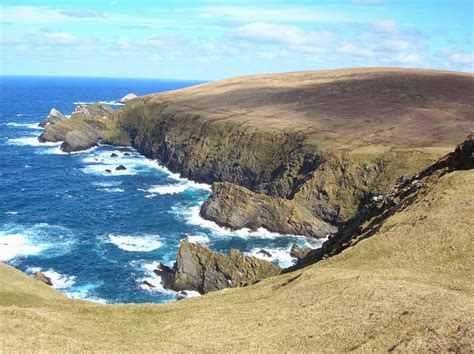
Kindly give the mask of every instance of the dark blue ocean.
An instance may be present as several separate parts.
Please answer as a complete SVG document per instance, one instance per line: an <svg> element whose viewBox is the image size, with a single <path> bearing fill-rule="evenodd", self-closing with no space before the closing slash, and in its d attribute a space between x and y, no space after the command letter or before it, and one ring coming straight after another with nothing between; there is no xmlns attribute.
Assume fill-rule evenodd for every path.
<svg viewBox="0 0 474 354"><path fill-rule="evenodd" d="M272 253L272 258L266 258L285 267L295 261L288 254L293 241L303 245L317 246L319 241L310 241L302 237L277 235L264 230L253 232L246 230L231 232L199 217L199 208L210 192L209 186L191 182L171 173L155 162L142 157L134 149L102 146L80 153L67 154L60 152L58 144L39 144L36 137L43 131L36 126L54 106L64 114L71 114L76 104L99 102L113 103L130 92L140 95L185 87L198 83L189 81L128 79L27 77L0 77L0 259L29 274L41 269L52 279L54 286L69 297L111 303L174 301L176 294L161 287L159 278L152 272L158 261L172 266L181 239L204 244L214 250L228 252L232 247L263 258L258 252L262 247ZM143 284L144 279L157 286L151 289ZM126 171L113 170L121 164L127 167ZM115 171L111 174L104 173L105 168ZM114 152L120 156L114 158L109 155Z"/></svg>

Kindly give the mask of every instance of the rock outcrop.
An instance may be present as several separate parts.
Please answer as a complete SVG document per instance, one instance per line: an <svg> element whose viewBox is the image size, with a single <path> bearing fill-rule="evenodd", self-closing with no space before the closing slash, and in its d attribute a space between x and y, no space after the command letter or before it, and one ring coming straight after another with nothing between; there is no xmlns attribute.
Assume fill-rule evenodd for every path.
<svg viewBox="0 0 474 354"><path fill-rule="evenodd" d="M106 105L98 103L94 103L96 104L89 105L81 104L76 106L71 116L78 115L92 116L105 117L110 117L114 111L113 109Z"/></svg>
<svg viewBox="0 0 474 354"><path fill-rule="evenodd" d="M203 203L200 214L206 219L216 222L218 225L234 229L248 228L254 231L261 227L268 229L266 230L288 234L305 235L310 237L323 238L337 231L336 227L323 221L312 214L305 208L291 200L255 193L243 187L230 183L225 182L223 183L214 183L212 187L212 194L207 201Z"/></svg>
<svg viewBox="0 0 474 354"><path fill-rule="evenodd" d="M53 284L50 278L43 273L39 271L36 271L33 277L38 280L50 286L54 285Z"/></svg>
<svg viewBox="0 0 474 354"><path fill-rule="evenodd" d="M41 127L45 127L48 125L53 125L61 121L63 121L67 119L62 113L54 108L52 108L47 116L41 123L37 124Z"/></svg>
<svg viewBox="0 0 474 354"><path fill-rule="evenodd" d="M95 146L102 142L108 142L108 138L116 131L115 126L115 122L111 119L113 111L110 107L102 104L95 104L90 106L82 105L78 105L72 115L71 118L57 123L53 125L48 125L38 139L41 142L62 142L61 149L66 152L71 152L85 150ZM113 140L122 145L120 139Z"/></svg>
<svg viewBox="0 0 474 354"><path fill-rule="evenodd" d="M137 98L138 96L133 93L130 93L126 95L119 100L120 103L126 103L131 100Z"/></svg>
<svg viewBox="0 0 474 354"><path fill-rule="evenodd" d="M214 252L203 246L185 241L181 241L175 264L172 269L162 265L154 272L162 278L163 287L177 291L189 290L196 291L202 294L231 287L242 286L257 282L270 276L280 274L281 268L267 261L250 256L246 256L238 250L232 249L229 256L220 253Z"/></svg>
<svg viewBox="0 0 474 354"><path fill-rule="evenodd" d="M445 174L455 171L474 169L474 133L471 133L462 144L458 145L454 152L450 153L419 173L409 178L400 178L396 186L390 189L388 193L373 198L365 204L358 215L349 223L343 226L339 232L333 235L319 248L305 252L296 266L289 269L299 268L319 261L335 255L365 239L375 234L386 219L407 208L418 198L422 195Z"/></svg>

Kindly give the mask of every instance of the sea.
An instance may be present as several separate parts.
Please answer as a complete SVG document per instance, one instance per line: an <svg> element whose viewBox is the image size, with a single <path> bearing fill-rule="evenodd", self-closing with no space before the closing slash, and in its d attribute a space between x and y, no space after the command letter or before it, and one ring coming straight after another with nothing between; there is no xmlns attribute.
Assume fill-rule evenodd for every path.
<svg viewBox="0 0 474 354"><path fill-rule="evenodd" d="M41 144L36 140L43 130L36 125L44 119L53 107L68 115L80 104L105 103L116 109L120 109L119 99L131 92L141 95L183 88L201 83L196 81L141 79L58 77L22 77L2 76L0 80L0 260L15 267L29 275L39 271L51 278L54 287L70 298L107 303L160 303L177 299L177 293L163 288L161 280L153 271L159 262L172 266L182 239L202 244L213 250L228 253L232 247L283 266L289 266L296 261L288 254L293 243L306 247L318 247L321 241L293 235L281 235L262 229L253 232L247 229L231 231L199 217L200 206L210 193L210 185L195 183L167 170L156 161L147 159L131 148L102 145L87 151L67 154L61 151L58 144ZM114 171L119 164L128 168L123 171ZM271 257L262 253L262 249L270 252ZM153 288L145 285L144 281L154 284ZM105 173L108 168L114 173Z"/></svg>

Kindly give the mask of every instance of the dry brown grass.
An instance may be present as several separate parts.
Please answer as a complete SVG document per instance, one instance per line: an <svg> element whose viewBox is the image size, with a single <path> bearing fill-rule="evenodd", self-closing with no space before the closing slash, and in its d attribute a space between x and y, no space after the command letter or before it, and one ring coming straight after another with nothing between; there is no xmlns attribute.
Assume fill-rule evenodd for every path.
<svg viewBox="0 0 474 354"><path fill-rule="evenodd" d="M366 68L300 72L240 77L228 79L178 90L148 96L151 102L167 105L164 114L193 116L213 125L232 125L244 129L298 131L308 136L308 142L317 146L347 150L370 146L380 146L404 148L423 147L444 147L453 148L474 127L474 75L454 72L425 70Z"/></svg>
<svg viewBox="0 0 474 354"><path fill-rule="evenodd" d="M5 351L136 351L146 352L167 351L310 351L323 352L391 350L402 351L473 352L474 292L473 284L474 174L472 170L447 174L423 196L407 209L388 219L376 235L332 258L299 271L268 279L251 287L225 290L198 298L160 305L102 305L66 299L52 289L8 266L0 264L0 346Z"/></svg>

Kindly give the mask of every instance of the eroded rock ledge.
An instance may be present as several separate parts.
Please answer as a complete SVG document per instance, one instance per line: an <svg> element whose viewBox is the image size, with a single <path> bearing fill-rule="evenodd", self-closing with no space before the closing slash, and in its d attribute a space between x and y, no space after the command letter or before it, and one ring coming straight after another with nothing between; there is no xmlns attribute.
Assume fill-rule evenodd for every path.
<svg viewBox="0 0 474 354"><path fill-rule="evenodd" d="M161 277L165 288L171 289L176 291L191 290L197 291L203 294L221 289L251 284L274 275L280 274L283 269L267 261L250 256L246 256L238 250L232 249L229 256L216 252L210 250L202 245L191 243L187 241L181 241L175 264L172 269L162 265L154 272Z"/></svg>
<svg viewBox="0 0 474 354"><path fill-rule="evenodd" d="M45 129L38 139L41 142L62 142L61 149L66 152L71 152L85 150L95 146L101 142L107 142L109 136L115 132L115 123L110 119L114 111L109 107L99 103L91 105L78 105L69 119L56 120L54 124L45 125Z"/></svg>
<svg viewBox="0 0 474 354"><path fill-rule="evenodd" d="M203 203L200 214L206 219L214 221L219 225L235 230L243 228L248 228L254 231L261 227L263 227L270 231L286 234L291 234L302 235L319 238L323 238L337 231L336 227L318 218L303 207L291 200L255 193L247 189L228 182L222 183L214 183L212 187L212 195Z"/></svg>

